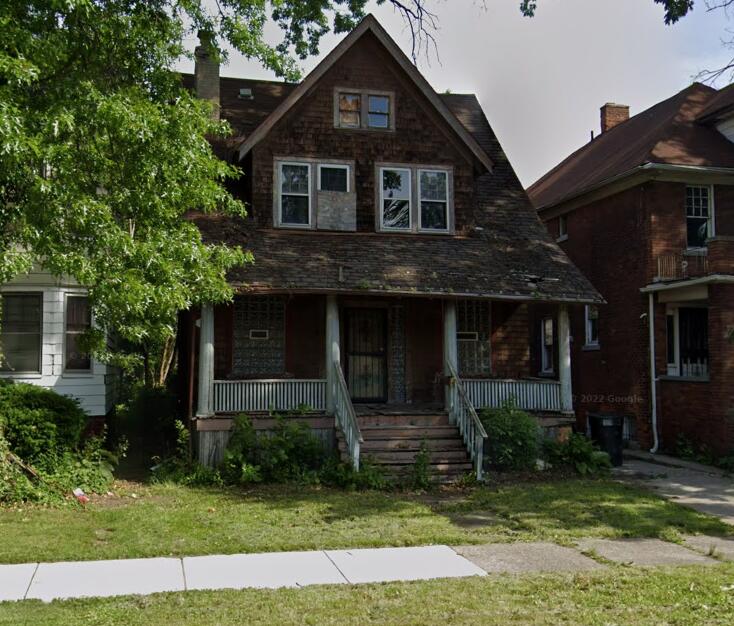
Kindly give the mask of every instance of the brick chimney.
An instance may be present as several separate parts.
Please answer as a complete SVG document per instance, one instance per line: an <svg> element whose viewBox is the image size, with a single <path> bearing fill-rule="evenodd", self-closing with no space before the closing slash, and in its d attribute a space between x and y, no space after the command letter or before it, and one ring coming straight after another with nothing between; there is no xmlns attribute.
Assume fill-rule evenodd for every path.
<svg viewBox="0 0 734 626"><path fill-rule="evenodd" d="M211 32L201 30L197 33L201 44L195 48L195 90L198 97L209 101L214 105L212 115L214 119L218 120L220 116L220 86L219 73L220 67L216 52L212 44L213 36Z"/></svg>
<svg viewBox="0 0 734 626"><path fill-rule="evenodd" d="M629 107L630 106L612 103L607 103L600 108L601 126L601 132L604 133L620 123L629 119Z"/></svg>

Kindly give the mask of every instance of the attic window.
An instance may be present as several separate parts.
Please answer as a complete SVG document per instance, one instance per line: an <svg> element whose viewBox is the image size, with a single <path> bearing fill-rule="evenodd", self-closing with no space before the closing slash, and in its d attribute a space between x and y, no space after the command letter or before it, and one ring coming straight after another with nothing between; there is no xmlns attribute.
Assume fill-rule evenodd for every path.
<svg viewBox="0 0 734 626"><path fill-rule="evenodd" d="M334 93L334 125L338 128L370 130L394 130L394 94L389 92L382 92L370 90L338 89Z"/></svg>

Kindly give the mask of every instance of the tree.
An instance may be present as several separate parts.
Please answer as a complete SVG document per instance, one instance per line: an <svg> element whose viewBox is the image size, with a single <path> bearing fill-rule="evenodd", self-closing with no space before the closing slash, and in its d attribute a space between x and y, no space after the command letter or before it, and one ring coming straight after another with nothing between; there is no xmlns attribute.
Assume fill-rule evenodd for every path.
<svg viewBox="0 0 734 626"><path fill-rule="evenodd" d="M664 9L664 19L666 24L672 24L688 14L693 8L694 0L652 0L657 4L663 5ZM530 17L534 16L537 8L538 0L521 0L520 8L523 14ZM711 3L722 4L728 4L734 1L734 0L711 0ZM706 5L711 4L706 0Z"/></svg>
<svg viewBox="0 0 734 626"><path fill-rule="evenodd" d="M177 312L204 302L221 302L233 297L225 276L230 268L251 261L245 251L204 243L197 229L185 217L191 210L242 216L246 208L226 190L226 181L241 174L237 168L216 158L207 139L228 134L228 124L211 120L210 108L183 89L171 67L186 52L184 40L202 29L212 35L212 53L222 56L225 42L288 80L298 78L297 60L318 52L319 39L330 30L347 31L364 15L365 0L31 0L4 0L0 5L0 284L39 262L55 275L70 275L87 287L98 330L88 336L88 346L99 358L117 358L130 369L143 372L146 384L163 384L172 360ZM389 0L411 26L414 58L430 35L434 17L420 1ZM265 42L264 29L270 19L279 26L283 40L275 47ZM114 335L117 348L111 350L104 338Z"/></svg>

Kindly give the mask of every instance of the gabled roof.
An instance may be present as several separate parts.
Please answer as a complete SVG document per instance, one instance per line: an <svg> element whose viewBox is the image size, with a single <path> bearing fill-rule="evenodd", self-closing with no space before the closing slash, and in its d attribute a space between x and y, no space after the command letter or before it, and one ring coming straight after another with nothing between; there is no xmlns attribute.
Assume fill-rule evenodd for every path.
<svg viewBox="0 0 734 626"><path fill-rule="evenodd" d="M444 120L487 171L491 171L493 166L492 160L459 122L434 90L371 13L365 17L316 67L272 112L245 140L239 148L239 158L243 158L259 141L263 139L276 123L309 92L321 78L362 36L369 32L377 38Z"/></svg>
<svg viewBox="0 0 734 626"><path fill-rule="evenodd" d="M712 98L704 109L699 113L698 118L701 121L715 121L734 114L734 82L730 85L722 89Z"/></svg>
<svg viewBox="0 0 734 626"><path fill-rule="evenodd" d="M543 210L602 186L647 164L727 168L734 168L734 145L715 129L700 122L698 117L720 92L700 83L695 83L684 90L605 132L572 154L528 188L528 193L537 210Z"/></svg>
<svg viewBox="0 0 734 626"><path fill-rule="evenodd" d="M442 103L493 161L494 171L476 177L473 212L477 228L460 237L446 237L355 232L297 232L258 227L247 219L213 215L198 215L193 218L207 241L240 246L253 252L255 263L232 270L228 278L238 290L258 292L274 291L349 292L363 294L485 297L500 299L581 302L602 302L599 294L550 237L532 207L475 96L460 94L440 94ZM241 81L242 86L252 87L255 98L250 104L258 107L259 92L269 86L256 81ZM223 101L223 117L237 128L250 122L232 119ZM262 110L254 114L261 119Z"/></svg>

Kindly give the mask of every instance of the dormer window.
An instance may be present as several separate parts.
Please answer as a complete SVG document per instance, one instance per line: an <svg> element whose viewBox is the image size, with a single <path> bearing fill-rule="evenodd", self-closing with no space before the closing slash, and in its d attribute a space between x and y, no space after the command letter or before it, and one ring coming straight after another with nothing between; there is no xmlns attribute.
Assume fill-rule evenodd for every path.
<svg viewBox="0 0 734 626"><path fill-rule="evenodd" d="M394 130L394 94L390 92L382 92L371 90L339 89L335 89L334 107L334 124L336 128L370 130Z"/></svg>

